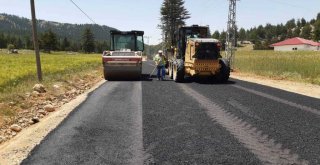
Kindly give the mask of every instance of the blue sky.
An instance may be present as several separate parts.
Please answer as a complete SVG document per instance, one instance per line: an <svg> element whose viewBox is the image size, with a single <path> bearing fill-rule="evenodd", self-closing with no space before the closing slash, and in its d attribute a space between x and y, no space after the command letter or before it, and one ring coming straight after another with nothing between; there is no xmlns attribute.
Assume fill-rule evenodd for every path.
<svg viewBox="0 0 320 165"><path fill-rule="evenodd" d="M73 0L81 8L97 23L101 25L107 25L122 30L141 30L145 31L145 36L150 36L149 44L155 44L161 42L161 30L156 27L160 22L160 8L163 0ZM320 11L320 0L309 0L305 1L299 0L240 0L237 4L237 23L239 27L243 27L247 29L262 24L270 23L272 24L283 23L292 18L298 19L303 17L308 21L316 16ZM225 30L227 26L228 0L185 0L185 6L191 14L191 18L186 21L188 25L194 24L209 25L212 32L216 30L220 31ZM65 23L76 23L80 24L87 23L93 23L72 4L70 0L35 0L37 18L51 21L55 21ZM0 13L6 13L31 18L30 5L30 0L0 0Z"/></svg>

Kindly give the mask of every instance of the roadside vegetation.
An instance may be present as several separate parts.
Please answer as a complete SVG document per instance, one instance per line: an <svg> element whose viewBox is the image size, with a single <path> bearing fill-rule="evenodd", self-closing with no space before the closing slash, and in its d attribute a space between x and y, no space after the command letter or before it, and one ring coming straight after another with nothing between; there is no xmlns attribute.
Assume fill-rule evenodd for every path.
<svg viewBox="0 0 320 165"><path fill-rule="evenodd" d="M248 51L244 49L236 52L236 56L235 65L236 71L239 71L243 73L247 73L269 77L269 78L290 80L315 84L320 85L320 51L305 51L283 52L279 52L271 50L256 50Z"/></svg>
<svg viewBox="0 0 320 165"><path fill-rule="evenodd" d="M19 54L9 54L5 51L0 51L0 126L1 124L1 119L14 117L18 112L15 111L28 108L28 105L23 103L26 93L32 92L33 85L38 84L35 60L35 56L32 51L25 50L23 51L19 51ZM101 77L102 74L100 54L77 54L79 53L68 54L65 52L52 52L49 54L41 53L41 57L43 78L43 82L41 82L45 87L50 88L55 82L72 84L72 81L82 79L90 73L92 77ZM18 108L12 108L14 107L20 107Z"/></svg>

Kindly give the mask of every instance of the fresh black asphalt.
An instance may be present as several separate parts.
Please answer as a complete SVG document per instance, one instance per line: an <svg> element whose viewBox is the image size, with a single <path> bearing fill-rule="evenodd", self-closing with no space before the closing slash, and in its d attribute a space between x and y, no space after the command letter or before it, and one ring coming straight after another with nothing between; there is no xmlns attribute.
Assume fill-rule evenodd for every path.
<svg viewBox="0 0 320 165"><path fill-rule="evenodd" d="M187 164L263 164L259 158L222 126L207 115L201 105L191 97L182 92L178 84L170 80L164 81L159 81L153 76L149 79L149 75L153 68L151 62L145 62L143 66L144 75L141 81L118 81L106 82L89 96L87 100L80 105L53 131L39 144L21 164L39 164L165 164L170 165ZM189 80L184 84L213 101L232 114L262 131L262 134L267 134L284 148L290 149L292 153L299 155L299 159L303 159L312 164L320 164L320 116L305 111L237 88L239 86L261 92L315 109L320 109L320 100L264 86L237 80L232 79L226 84L219 84L208 82Z"/></svg>

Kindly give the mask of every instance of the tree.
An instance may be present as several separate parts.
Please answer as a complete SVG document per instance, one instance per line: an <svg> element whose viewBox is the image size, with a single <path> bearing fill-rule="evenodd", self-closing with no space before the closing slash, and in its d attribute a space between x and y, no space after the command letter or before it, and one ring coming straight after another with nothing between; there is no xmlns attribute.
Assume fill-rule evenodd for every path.
<svg viewBox="0 0 320 165"><path fill-rule="evenodd" d="M318 13L317 16L317 20L320 20L320 13Z"/></svg>
<svg viewBox="0 0 320 165"><path fill-rule="evenodd" d="M254 43L257 39L258 41L257 28L253 28L251 29L250 30L249 37L250 41Z"/></svg>
<svg viewBox="0 0 320 165"><path fill-rule="evenodd" d="M219 39L220 37L220 33L217 29L212 35L212 38Z"/></svg>
<svg viewBox="0 0 320 165"><path fill-rule="evenodd" d="M317 21L315 19L311 19L310 22L310 24L313 24Z"/></svg>
<svg viewBox="0 0 320 165"><path fill-rule="evenodd" d="M40 36L40 48L45 50L46 52L50 53L51 50L57 50L57 45L58 43L56 35L50 28L49 30L48 30L42 34Z"/></svg>
<svg viewBox="0 0 320 165"><path fill-rule="evenodd" d="M292 19L288 21L287 22L285 26L288 28L286 29L292 29L296 27L295 20L296 19ZM301 20L301 24L303 19L303 17ZM303 24L302 26L304 26Z"/></svg>
<svg viewBox="0 0 320 165"><path fill-rule="evenodd" d="M320 19L318 19L314 25L315 29L314 30L314 38L313 39L318 42L320 41Z"/></svg>
<svg viewBox="0 0 320 165"><path fill-rule="evenodd" d="M293 36L292 30L290 29L288 29L286 38L292 38Z"/></svg>
<svg viewBox="0 0 320 165"><path fill-rule="evenodd" d="M296 27L301 27L301 23L300 19L298 19L296 25L298 26Z"/></svg>
<svg viewBox="0 0 320 165"><path fill-rule="evenodd" d="M16 44L16 48L20 49L24 47L24 45L20 37L16 40L15 46Z"/></svg>
<svg viewBox="0 0 320 165"><path fill-rule="evenodd" d="M178 28L179 27L185 25L185 20L189 18L190 18L190 14L186 9L184 6L184 0L164 0L160 9L161 19L160 18L161 23L159 26L164 36L164 41L166 45L167 48L171 48L170 47L175 45L177 41L176 42L176 38L174 38L174 34Z"/></svg>
<svg viewBox="0 0 320 165"><path fill-rule="evenodd" d="M246 32L244 28L240 28L239 33L239 40L242 41L246 40L247 39L246 34Z"/></svg>
<svg viewBox="0 0 320 165"><path fill-rule="evenodd" d="M23 39L24 39L25 47L23 48L28 49L33 49L32 39L31 36L27 35L25 35Z"/></svg>
<svg viewBox="0 0 320 165"><path fill-rule="evenodd" d="M225 46L226 40L227 32L223 30L220 35L219 39L222 44L222 50L225 50Z"/></svg>
<svg viewBox="0 0 320 165"><path fill-rule="evenodd" d="M0 48L5 48L7 44L5 40L5 37L3 33L0 33Z"/></svg>
<svg viewBox="0 0 320 165"><path fill-rule="evenodd" d="M254 50L261 50L263 46L262 45L261 41L257 40L256 42L255 40L255 43L253 47Z"/></svg>
<svg viewBox="0 0 320 165"><path fill-rule="evenodd" d="M312 29L310 25L308 24L306 24L303 28L301 33L301 37L305 39L311 39L311 33Z"/></svg>
<svg viewBox="0 0 320 165"><path fill-rule="evenodd" d="M303 17L301 20L301 26L304 27L307 23L305 19Z"/></svg>
<svg viewBox="0 0 320 165"><path fill-rule="evenodd" d="M293 32L293 37L299 37L301 32L300 28L298 27L296 27Z"/></svg>
<svg viewBox="0 0 320 165"><path fill-rule="evenodd" d="M86 53L90 53L95 51L95 44L94 37L93 33L92 33L90 28L85 28L85 29L82 36L82 50Z"/></svg>
<svg viewBox="0 0 320 165"><path fill-rule="evenodd" d="M269 23L267 23L265 27L265 31L264 29L265 33L265 39L269 41L270 41L274 38L276 38L276 26L274 26Z"/></svg>
<svg viewBox="0 0 320 165"><path fill-rule="evenodd" d="M110 48L107 42L105 41L101 42L96 42L96 52L101 53L105 50L109 50Z"/></svg>
<svg viewBox="0 0 320 165"><path fill-rule="evenodd" d="M266 37L266 33L264 28L262 25L258 26L256 33L257 31L257 37L260 39L265 39Z"/></svg>
<svg viewBox="0 0 320 165"><path fill-rule="evenodd" d="M68 37L64 37L64 38L61 44L61 50L65 51L70 49L70 43L68 39L66 38Z"/></svg>

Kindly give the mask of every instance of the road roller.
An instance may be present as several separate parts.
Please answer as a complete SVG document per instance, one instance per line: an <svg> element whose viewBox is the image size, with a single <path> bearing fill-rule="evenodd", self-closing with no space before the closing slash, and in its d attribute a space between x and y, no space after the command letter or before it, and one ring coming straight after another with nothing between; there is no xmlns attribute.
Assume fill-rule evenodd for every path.
<svg viewBox="0 0 320 165"><path fill-rule="evenodd" d="M142 56L144 49L144 40L143 38L144 32L135 30L131 31L123 31L111 30L110 32L111 40L110 46L110 50L105 50L102 55L102 61L104 69L104 78L109 81L114 80L139 80L141 76L142 72Z"/></svg>

